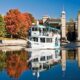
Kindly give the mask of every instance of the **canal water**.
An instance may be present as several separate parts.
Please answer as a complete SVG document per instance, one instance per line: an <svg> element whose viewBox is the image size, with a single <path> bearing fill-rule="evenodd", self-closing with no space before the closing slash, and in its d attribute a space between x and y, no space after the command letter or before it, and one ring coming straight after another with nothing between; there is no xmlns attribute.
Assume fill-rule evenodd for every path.
<svg viewBox="0 0 80 80"><path fill-rule="evenodd" d="M25 50L25 48L19 50L0 50L0 80L80 80L80 47L79 46L77 47L77 46L75 46L72 43L71 46L69 45L67 45L65 49L60 50L58 49L58 50L33 50L32 51L31 50L30 51L29 50L27 51L27 50ZM44 60L44 57L40 59L44 62L41 62L41 63L39 62L37 63L38 60L36 59L42 56L42 55L45 56L45 55L48 55L49 52L52 55L53 54L53 59L52 60L53 62L50 62L51 63L47 62L46 60L45 62L43 61ZM39 65L38 63L40 63L40 67L39 68L37 68ZM44 66L42 66L42 63L44 63ZM49 55L48 59L51 58ZM45 55L43 55L44 53ZM35 60L34 58L36 58ZM32 60L33 58L34 60ZM50 63L51 65L49 65ZM32 67L32 65L34 66ZM42 54L40 55L40 54ZM72 45L73 45L73 46ZM37 67L36 67L37 66ZM34 67L34 68L33 67ZM35 67L36 67L36 68Z"/></svg>

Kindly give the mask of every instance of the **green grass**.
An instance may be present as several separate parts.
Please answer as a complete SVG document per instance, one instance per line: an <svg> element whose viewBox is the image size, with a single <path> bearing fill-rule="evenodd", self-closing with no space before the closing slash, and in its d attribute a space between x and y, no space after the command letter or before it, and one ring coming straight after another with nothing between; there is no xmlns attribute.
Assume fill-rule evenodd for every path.
<svg viewBox="0 0 80 80"><path fill-rule="evenodd" d="M13 38L8 38L0 37L0 40L13 40Z"/></svg>

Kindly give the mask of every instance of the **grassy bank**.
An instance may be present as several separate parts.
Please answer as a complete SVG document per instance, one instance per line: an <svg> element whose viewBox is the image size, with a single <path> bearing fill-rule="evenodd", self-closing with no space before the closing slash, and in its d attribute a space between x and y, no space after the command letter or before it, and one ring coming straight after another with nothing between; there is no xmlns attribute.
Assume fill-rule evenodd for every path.
<svg viewBox="0 0 80 80"><path fill-rule="evenodd" d="M8 38L0 37L0 40L16 40L12 38Z"/></svg>

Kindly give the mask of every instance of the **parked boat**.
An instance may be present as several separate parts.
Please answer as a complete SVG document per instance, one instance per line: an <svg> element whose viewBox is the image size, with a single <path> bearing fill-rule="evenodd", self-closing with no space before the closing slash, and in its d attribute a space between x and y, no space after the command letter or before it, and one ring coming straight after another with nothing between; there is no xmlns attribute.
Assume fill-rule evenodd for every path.
<svg viewBox="0 0 80 80"><path fill-rule="evenodd" d="M46 28L46 26L38 25L36 26L32 26L29 31L29 36L27 40L27 47L30 48L37 48L35 49L40 48L60 48L60 31L58 29L47 26Z"/></svg>

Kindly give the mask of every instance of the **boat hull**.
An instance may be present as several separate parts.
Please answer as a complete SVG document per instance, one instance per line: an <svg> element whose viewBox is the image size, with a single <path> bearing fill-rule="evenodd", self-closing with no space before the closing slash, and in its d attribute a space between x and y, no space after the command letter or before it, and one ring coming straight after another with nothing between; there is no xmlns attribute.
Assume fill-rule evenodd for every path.
<svg viewBox="0 0 80 80"><path fill-rule="evenodd" d="M27 48L38 49L53 49L60 48L60 42L58 42L58 45L55 45L55 42L51 43L43 43L33 42L29 42L31 43L27 44Z"/></svg>

